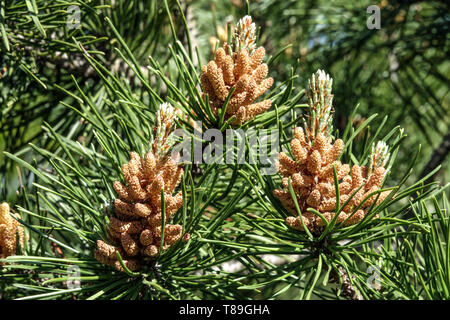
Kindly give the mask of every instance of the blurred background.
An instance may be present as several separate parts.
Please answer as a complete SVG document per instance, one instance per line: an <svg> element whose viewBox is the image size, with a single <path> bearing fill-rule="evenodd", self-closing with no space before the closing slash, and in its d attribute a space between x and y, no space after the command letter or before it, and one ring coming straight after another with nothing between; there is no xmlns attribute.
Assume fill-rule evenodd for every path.
<svg viewBox="0 0 450 320"><path fill-rule="evenodd" d="M297 76L296 83L297 90L304 88L308 77L319 68L328 71L334 80L335 127L340 130L344 128L351 111L360 103L355 122L362 122L374 113L379 115L371 125L374 130L384 121L382 136L397 126L403 127L407 135L390 178L396 180L404 174L410 160L420 144L422 151L409 180L416 181L441 164L441 169L431 178L443 184L450 180L449 79L450 72L449 51L450 5L448 1L330 1L258 0L246 2L241 0L219 1L180 1L180 6L173 1L167 1L175 23L173 30L167 18L163 1L91 1L85 6L80 1L82 33L77 30L52 31L52 27L42 30L36 22L22 14L27 11L26 2L6 0L1 6L2 44L0 56L0 150L16 154L32 163L39 163L40 159L27 144L31 142L40 147L52 150L52 141L47 139L45 123L69 137L78 137L78 142L83 142L83 123L75 112L70 112L62 103L72 103L73 98L66 93L75 89L71 76L76 78L83 90L94 96L101 92L103 84L71 44L74 38L84 45L102 52L101 61L107 69L125 79L133 87L133 74L113 50L118 41L109 37L112 33L109 26L93 12L92 8L111 19L141 65L148 65L149 54L163 65L169 56L168 44L172 41L173 31L182 43L187 44L186 25L189 31L192 47L197 46L203 63L211 57L216 41L227 39L227 23L236 21L249 12L260 29L260 44L264 45L269 56L283 49L271 67L269 74L279 82L289 77L292 68ZM32 176L22 177L15 164L0 152L0 198L14 202L18 185L32 182ZM46 1L35 0L39 15L46 25L65 25L66 6L74 2L61 1L53 6ZM379 28L369 28L374 12L366 9L374 4L379 10ZM155 91L163 97L165 93L164 86L155 82ZM45 21L46 16L51 16L54 21ZM182 20L182 10L187 23ZM170 76L170 62L167 71Z"/></svg>

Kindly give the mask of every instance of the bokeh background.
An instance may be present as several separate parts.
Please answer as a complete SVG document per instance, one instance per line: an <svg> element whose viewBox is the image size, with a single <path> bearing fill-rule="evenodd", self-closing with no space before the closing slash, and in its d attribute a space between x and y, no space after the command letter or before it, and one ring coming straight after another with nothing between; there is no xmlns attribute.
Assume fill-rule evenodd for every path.
<svg viewBox="0 0 450 320"><path fill-rule="evenodd" d="M227 22L235 21L249 12L260 29L260 42L270 56L283 49L269 72L275 79L288 79L293 69L297 88L303 88L310 74L320 68L330 73L334 80L335 127L342 130L345 127L349 114L358 103L360 106L355 121L362 121L376 112L379 115L371 125L376 128L383 121L382 136L396 126L403 127L407 135L390 178L396 180L404 173L412 156L420 145L421 154L409 179L416 181L440 165L443 167L432 178L443 184L450 179L449 53L450 5L447 1L294 1L294 0L255 0L247 3L241 0L230 1L181 1L179 7L172 1L167 1L174 18L174 30L179 40L186 45L186 26L179 12L184 11L192 45L197 47L203 61L208 61L217 40L227 40ZM100 56L106 68L128 80L133 87L133 74L113 50L118 40L110 38L111 28L100 18L105 16L110 18L142 66L148 64L148 56L151 55L163 65L169 56L168 44L171 42L172 30L164 11L163 1L90 1L88 10L83 6L81 20L83 34L65 31L61 33L57 27L66 23L66 8L71 3L62 1L52 5L46 1L35 0L44 23L56 25L52 28L46 28L44 33L34 21L22 13L26 13L25 1L2 1L1 24L9 41L3 41L0 54L1 73L0 79L0 149L20 156L31 163L40 160L27 143L31 142L43 148L52 149L52 141L46 138L45 122L70 137L77 137L83 141L82 123L75 130L72 124L79 121L77 114L71 113L61 102L69 103L74 99L66 94L75 88L71 77L75 77L82 87L95 97L103 86L97 75L70 44L74 38L105 53ZM17 186L29 183L33 177L22 177L15 167L15 164L0 153L0 198L14 202ZM367 7L374 4L380 8L380 29L370 29L366 25L371 13L367 13ZM165 86L155 82L155 90L164 97ZM45 22L46 15L54 20ZM92 13L89 8L95 8L97 14Z"/></svg>

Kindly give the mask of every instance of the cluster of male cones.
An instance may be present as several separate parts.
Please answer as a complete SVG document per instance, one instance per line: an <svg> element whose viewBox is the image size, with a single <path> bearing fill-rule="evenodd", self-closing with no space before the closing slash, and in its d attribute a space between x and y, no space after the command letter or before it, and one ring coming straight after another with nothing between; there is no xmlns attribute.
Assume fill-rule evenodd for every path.
<svg viewBox="0 0 450 320"><path fill-rule="evenodd" d="M288 211L296 216L287 217L286 222L290 227L299 230L306 228L315 233L320 233L325 223L322 217L306 209L312 208L319 212L329 223L335 215L337 199L333 166L336 170L339 192L339 202L340 211L336 221L345 225L356 224L363 219L372 205L383 201L389 192L376 193L380 188L386 173L384 166L389 156L386 143L380 141L373 146L369 166L350 165L342 163L338 159L344 147L344 142L340 139L334 140L331 134L332 129L331 124L332 99L331 90L332 79L320 69L311 79L308 92L310 112L303 128L299 127L294 129L294 136L290 143L293 159L283 152L279 152L279 163L278 170L283 177L282 182L283 189L274 189L274 194ZM289 189L290 180L301 215L299 215Z"/></svg>
<svg viewBox="0 0 450 320"><path fill-rule="evenodd" d="M19 222L10 215L10 209L9 204L5 202L0 205L0 259L3 259L7 257L15 254L19 243L22 249L23 248L24 242L24 231L22 227Z"/></svg>
<svg viewBox="0 0 450 320"><path fill-rule="evenodd" d="M188 241L190 236L187 232L183 237L183 229L181 225L168 223L184 202L181 191L173 195L175 188L179 185L184 170L178 166L176 161L169 156L167 145L161 146L167 139L172 129L167 123L173 120L168 118L167 114L175 115L173 108L168 108L168 104L163 104L157 115L157 125L166 124L164 131L159 128L155 132L161 136L156 137L152 146L152 150L141 157L135 152L130 153L130 161L121 167L126 185L118 181L114 182L113 186L119 197L114 202L115 216L109 218L108 232L111 244L101 240L97 240L97 249L95 253L95 258L102 263L115 267L118 271L124 271L117 257L117 252L121 254L123 264L132 271L138 270L141 266L157 256L161 249L165 250L179 240ZM164 232L162 232L162 192L164 196Z"/></svg>
<svg viewBox="0 0 450 320"><path fill-rule="evenodd" d="M258 115L269 109L271 105L271 100L267 99L259 102L254 102L273 85L273 78L269 77L267 79L268 69L268 65L262 62L265 55L265 49L261 46L255 50L256 28L250 16L246 16L237 24L231 45L224 43L222 47L215 52L215 58L202 68L201 80L202 96L208 95L211 108L214 114L218 116L218 110L223 107L232 89L233 91L227 105L225 118L226 120L234 116L232 124L239 125L253 119Z"/></svg>

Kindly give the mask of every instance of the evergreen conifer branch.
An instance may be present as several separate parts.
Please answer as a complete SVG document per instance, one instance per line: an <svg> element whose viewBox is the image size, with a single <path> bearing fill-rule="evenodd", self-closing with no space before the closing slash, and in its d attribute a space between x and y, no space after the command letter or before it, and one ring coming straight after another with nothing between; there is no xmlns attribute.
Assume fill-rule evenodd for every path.
<svg viewBox="0 0 450 320"><path fill-rule="evenodd" d="M411 127L404 129L381 108L372 109L366 93L380 101L379 90L396 103L394 97L436 106L422 118L419 110L407 106L415 123L426 137L434 120L441 130L446 121L444 97L438 85L446 79L426 54L401 55L394 49L421 35L411 23L398 39L383 42L365 30L352 39L356 32L346 24L338 31L336 19L328 17L319 31L313 18L300 21L311 41L320 32L339 41L331 48L314 43L307 56L287 24L267 24L279 15L295 19L312 15L317 7L306 8L290 0L280 7L276 0L252 4L252 10L241 8L234 27L219 28L230 5L217 3L216 38L210 50L203 15L187 16L188 9L202 10L201 5L171 1L115 1L107 2L60 1L53 5L43 0L8 0L0 4L1 64L0 89L1 115L0 142L6 145L0 170L2 185L12 167L20 185L14 197L9 186L0 191L2 207L0 222L0 297L8 299L143 299L450 299L448 188L428 179L440 170L439 166L419 179L415 168L421 160L419 143L414 157L404 162ZM214 144L199 133L213 128L224 134L233 129L246 130L241 147L233 145L231 152L243 152L244 163L167 163L177 142L172 134L176 126L201 143L202 153ZM393 92L374 84L384 72L362 72L361 61L377 62L372 46L387 50L403 63L396 69L389 69ZM277 131L280 144L273 152L280 155L279 173L267 174L264 147L256 148L249 131ZM389 4L383 22L392 31L404 8L422 12L408 4ZM66 18L68 5L80 6L82 16L79 28L71 29ZM433 82L413 63L415 55L422 56ZM433 13L422 14L426 25L443 28L442 20L430 25ZM307 75L318 66L337 76L333 80L323 70ZM200 31L193 42L192 18ZM349 23L365 25L356 13ZM356 56L354 52L367 45L372 49ZM257 142L271 148L271 138ZM354 66L341 60L353 56ZM339 1L338 11L350 8ZM347 93L347 80L356 88ZM411 88L424 96L417 99ZM340 70L348 72L343 80ZM361 98L363 105L353 106ZM403 113L393 110L396 118Z"/></svg>

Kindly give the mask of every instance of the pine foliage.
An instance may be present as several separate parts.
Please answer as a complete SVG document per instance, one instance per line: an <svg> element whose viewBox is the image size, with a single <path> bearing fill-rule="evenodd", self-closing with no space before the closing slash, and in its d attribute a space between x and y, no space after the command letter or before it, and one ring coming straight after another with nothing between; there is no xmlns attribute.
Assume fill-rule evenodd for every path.
<svg viewBox="0 0 450 320"><path fill-rule="evenodd" d="M421 140L432 142L434 123L442 136L448 127L448 105L445 70L449 68L435 42L448 32L448 17L437 14L447 4L436 1L416 7L388 1L382 19L388 40L367 29L359 6L350 7L340 0L336 9L325 5L321 16L316 5L295 1L258 1L253 4L235 0L235 5L202 1L81 1L7 0L0 3L0 21L2 74L0 80L1 119L0 124L1 163L0 214L0 297L6 299L144 299L450 299L450 234L448 188L433 179L440 166L420 175L423 153L413 131L420 129ZM206 151L213 142L197 134L211 128L224 134L233 129L276 132L279 146L272 152L279 161L273 174L266 174L263 150L253 148L251 136L233 137L243 154L243 163L194 161L178 163L172 153L180 141L172 134L176 128L183 130ZM364 63L378 64L377 51L392 53L400 64L386 76L380 69L365 70ZM353 18L340 25L326 10L347 11ZM430 34L411 23L408 9L421 16L420 26L438 29ZM390 108L390 104L404 104L413 125L403 122L399 108ZM407 50L403 47L420 39L427 38L426 48ZM210 39L205 11L212 17L216 39ZM79 27L73 19L69 5L81 11ZM297 20L302 32L292 31ZM420 103L429 110L423 118ZM236 15L227 26L225 16ZM403 27L398 35L395 27L401 22ZM315 45L303 47L309 40Z"/></svg>

